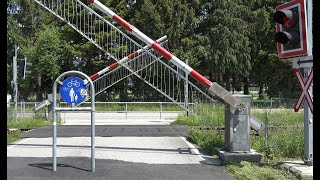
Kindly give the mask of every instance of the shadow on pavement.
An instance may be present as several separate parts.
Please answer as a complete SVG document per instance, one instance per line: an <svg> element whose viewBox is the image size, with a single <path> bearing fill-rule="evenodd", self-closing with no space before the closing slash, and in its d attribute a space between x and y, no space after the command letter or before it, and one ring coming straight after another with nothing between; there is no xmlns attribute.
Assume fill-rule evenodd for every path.
<svg viewBox="0 0 320 180"><path fill-rule="evenodd" d="M53 170L52 168L53 164L51 163L36 163L34 164L27 164L30 166L39 168L52 171ZM68 167L84 171L91 172L91 170L87 170L87 169L80 168L73 166L72 166L65 164L57 164L57 167Z"/></svg>
<svg viewBox="0 0 320 180"><path fill-rule="evenodd" d="M121 147L95 146L96 149L103 149L116 150L141 151L150 151L169 152L176 152L180 154L192 154L191 152L191 148L179 148L173 149L149 148L143 148L125 147ZM57 148L61 147L76 148L91 148L91 146L81 145L57 145ZM52 145L44 144L12 144L10 145L19 146L31 146L48 147L52 147ZM144 152L147 153L152 153L150 152Z"/></svg>

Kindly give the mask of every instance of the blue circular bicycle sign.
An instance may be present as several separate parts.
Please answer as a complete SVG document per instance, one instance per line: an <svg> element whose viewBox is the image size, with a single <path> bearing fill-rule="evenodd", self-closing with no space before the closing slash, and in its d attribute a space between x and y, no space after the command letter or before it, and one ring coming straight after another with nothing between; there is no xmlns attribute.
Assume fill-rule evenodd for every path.
<svg viewBox="0 0 320 180"><path fill-rule="evenodd" d="M84 101L86 99L87 93L87 87L84 85L84 81L81 79L77 77L71 77L64 80L63 83L60 88L60 94L62 99L68 104L72 104L77 105Z"/></svg>

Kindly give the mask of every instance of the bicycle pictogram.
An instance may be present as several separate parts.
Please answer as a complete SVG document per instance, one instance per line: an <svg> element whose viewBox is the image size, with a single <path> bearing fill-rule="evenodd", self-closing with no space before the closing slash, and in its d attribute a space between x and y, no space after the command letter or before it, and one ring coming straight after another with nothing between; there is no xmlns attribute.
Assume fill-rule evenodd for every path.
<svg viewBox="0 0 320 180"><path fill-rule="evenodd" d="M68 104L73 104L77 105L84 101L85 101L86 98L88 94L87 91L87 87L88 86L84 85L84 80L78 77L69 77L63 81L61 86L60 89L60 93L63 100Z"/></svg>
<svg viewBox="0 0 320 180"><path fill-rule="evenodd" d="M67 83L68 88L69 87L72 87L74 84L75 87L79 87L80 85L80 83L76 80L73 81L72 79L71 81Z"/></svg>

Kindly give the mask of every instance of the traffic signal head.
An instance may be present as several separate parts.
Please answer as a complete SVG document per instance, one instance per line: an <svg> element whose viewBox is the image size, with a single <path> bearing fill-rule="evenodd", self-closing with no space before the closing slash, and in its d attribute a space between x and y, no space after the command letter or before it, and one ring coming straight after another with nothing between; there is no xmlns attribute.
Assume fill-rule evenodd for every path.
<svg viewBox="0 0 320 180"><path fill-rule="evenodd" d="M281 5L276 8L276 12L274 13L273 18L276 23L276 32L275 39L278 44L278 57L282 58L305 55L307 52L306 25L305 16L305 12L304 0L295 0L288 3Z"/></svg>
<svg viewBox="0 0 320 180"><path fill-rule="evenodd" d="M32 63L26 61L26 59L18 59L18 77L21 78L25 78L26 73L27 74L31 74L31 71L26 69L31 66L32 66Z"/></svg>
<svg viewBox="0 0 320 180"><path fill-rule="evenodd" d="M286 27L291 28L295 26L299 20L299 16L297 12L296 11L288 10L280 10L275 12L273 17L276 22L281 24L285 26Z"/></svg>

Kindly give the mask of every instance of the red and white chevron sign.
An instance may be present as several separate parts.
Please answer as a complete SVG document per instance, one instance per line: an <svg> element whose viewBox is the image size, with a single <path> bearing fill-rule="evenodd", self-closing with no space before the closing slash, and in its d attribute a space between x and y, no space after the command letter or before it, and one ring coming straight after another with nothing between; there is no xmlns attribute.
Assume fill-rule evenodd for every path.
<svg viewBox="0 0 320 180"><path fill-rule="evenodd" d="M311 111L313 114L313 100L308 90L309 90L310 85L312 84L313 78L313 69L311 69L310 73L305 82L304 83L303 77L299 69L294 69L294 73L297 78L302 89L303 90L300 95L294 107L294 111L297 112L299 111L301 104L305 98Z"/></svg>

